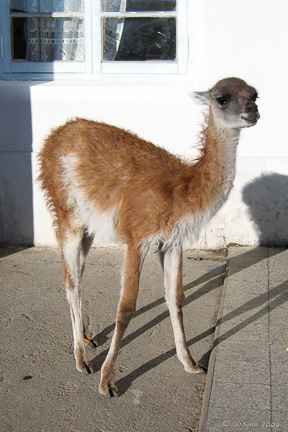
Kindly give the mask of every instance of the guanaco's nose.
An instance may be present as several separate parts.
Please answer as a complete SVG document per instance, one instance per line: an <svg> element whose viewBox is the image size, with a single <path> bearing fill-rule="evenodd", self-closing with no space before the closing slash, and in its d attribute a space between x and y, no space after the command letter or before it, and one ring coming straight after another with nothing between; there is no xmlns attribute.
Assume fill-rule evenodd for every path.
<svg viewBox="0 0 288 432"><path fill-rule="evenodd" d="M248 101L245 106L244 111L244 113L252 115L253 114L255 115L258 120L260 117L260 115L258 111L258 107L256 103L252 101Z"/></svg>

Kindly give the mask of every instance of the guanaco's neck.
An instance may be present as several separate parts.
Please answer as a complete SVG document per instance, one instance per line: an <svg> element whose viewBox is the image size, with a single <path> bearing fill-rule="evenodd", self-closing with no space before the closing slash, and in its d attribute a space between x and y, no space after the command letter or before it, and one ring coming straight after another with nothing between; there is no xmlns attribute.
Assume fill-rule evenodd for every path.
<svg viewBox="0 0 288 432"><path fill-rule="evenodd" d="M188 167L183 177L186 191L187 206L193 211L197 211L202 212L210 209L213 213L213 207L217 211L218 209L227 198L232 187L235 175L236 151L240 133L240 129L230 129L221 127L214 121L212 112L210 112L207 126L204 129L202 134L203 144L202 154L197 163Z"/></svg>
<svg viewBox="0 0 288 432"><path fill-rule="evenodd" d="M237 145L239 141L240 129L233 129L225 128L212 118L214 113L210 112L207 127L203 134L206 138L204 143L203 152L203 156L199 161L206 172L206 166L212 169L210 172L211 176L215 175L216 187L218 177L216 172L220 170L223 174L223 180L225 183L227 175L230 179L231 174L234 180L235 171L236 155Z"/></svg>

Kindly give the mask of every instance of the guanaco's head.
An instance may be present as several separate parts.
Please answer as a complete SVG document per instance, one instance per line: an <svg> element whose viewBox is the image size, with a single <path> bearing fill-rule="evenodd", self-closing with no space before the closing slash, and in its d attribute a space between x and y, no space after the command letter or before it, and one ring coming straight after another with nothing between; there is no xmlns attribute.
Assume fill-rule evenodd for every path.
<svg viewBox="0 0 288 432"><path fill-rule="evenodd" d="M258 95L256 90L241 79L235 78L227 78L220 81L210 90L205 92L193 92L192 96L195 102L200 104L209 105L210 109L210 115L212 114L214 122L222 127L232 129L237 129L254 126L260 117L256 102Z"/></svg>

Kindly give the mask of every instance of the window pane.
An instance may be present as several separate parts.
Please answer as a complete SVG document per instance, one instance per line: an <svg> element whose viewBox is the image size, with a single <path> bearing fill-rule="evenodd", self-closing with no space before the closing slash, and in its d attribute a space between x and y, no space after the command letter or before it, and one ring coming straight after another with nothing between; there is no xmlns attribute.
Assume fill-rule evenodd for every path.
<svg viewBox="0 0 288 432"><path fill-rule="evenodd" d="M35 13L44 12L48 13L55 12L83 12L84 8L84 0L11 0L11 12L31 12Z"/></svg>
<svg viewBox="0 0 288 432"><path fill-rule="evenodd" d="M12 18L12 33L13 37L12 60L26 60L36 62L50 62L55 60L70 61L84 61L84 24L82 18Z"/></svg>
<svg viewBox="0 0 288 432"><path fill-rule="evenodd" d="M103 20L104 36L103 59L107 61L122 61L167 60L175 60L176 56L176 22L175 18L138 18L116 19L107 18Z"/></svg>
<svg viewBox="0 0 288 432"><path fill-rule="evenodd" d="M141 12L152 11L176 11L176 0L102 0L102 12L137 12L143 11Z"/></svg>

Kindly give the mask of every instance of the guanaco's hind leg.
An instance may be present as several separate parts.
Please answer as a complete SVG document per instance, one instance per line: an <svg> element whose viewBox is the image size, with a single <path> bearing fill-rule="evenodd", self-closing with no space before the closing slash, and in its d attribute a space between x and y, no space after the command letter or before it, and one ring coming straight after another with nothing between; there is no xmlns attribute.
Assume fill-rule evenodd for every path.
<svg viewBox="0 0 288 432"><path fill-rule="evenodd" d="M101 369L101 379L99 387L99 392L104 395L111 396L117 395L117 388L114 381L115 371L115 365L122 339L128 325L136 310L136 303L139 286L139 281L144 255L137 249L132 247L128 247L124 260L122 274L122 286L119 304L117 309L116 324L109 351Z"/></svg>
<svg viewBox="0 0 288 432"><path fill-rule="evenodd" d="M172 248L160 253L160 258L164 273L165 296L170 314L173 330L177 355L187 372L194 373L198 373L202 371L202 368L197 365L191 356L187 346L184 329L183 319L182 304L184 296L182 281L182 248Z"/></svg>
<svg viewBox="0 0 288 432"><path fill-rule="evenodd" d="M85 266L85 261L90 249L94 239L94 235L88 235L85 231L82 240L80 251L80 270L81 284L82 282L82 278ZM87 346L94 348L97 347L97 343L95 342L94 338L89 336L85 327L84 322L83 323L83 333L84 345Z"/></svg>
<svg viewBox="0 0 288 432"><path fill-rule="evenodd" d="M83 323L82 314L81 287L81 281L85 263L85 259L91 246L93 239L93 237L87 235L83 228L66 231L60 243L63 258L64 272L64 281L67 299L70 306L71 318L73 332L74 346L74 353L77 371L90 373L92 370L87 356L85 347L91 340L86 335Z"/></svg>

